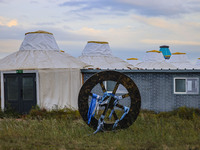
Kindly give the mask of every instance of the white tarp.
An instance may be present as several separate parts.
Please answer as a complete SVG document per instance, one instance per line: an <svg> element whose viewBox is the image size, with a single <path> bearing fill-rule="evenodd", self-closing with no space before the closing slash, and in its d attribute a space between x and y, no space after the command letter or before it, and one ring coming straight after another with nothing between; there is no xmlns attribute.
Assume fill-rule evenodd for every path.
<svg viewBox="0 0 200 150"><path fill-rule="evenodd" d="M80 60L88 64L88 65L92 65L94 66L89 68L97 69L95 68L104 69L128 69L133 68L135 67L125 61L117 57L115 57L113 56L110 48L108 42L102 42L92 41L88 41L88 42L83 51L81 56L79 57L79 61Z"/></svg>
<svg viewBox="0 0 200 150"><path fill-rule="evenodd" d="M200 67L200 58L198 58L196 62L196 66L199 67Z"/></svg>
<svg viewBox="0 0 200 150"><path fill-rule="evenodd" d="M161 62L166 60L164 58L162 52L155 50L151 50L153 51L147 51L144 56L143 61L146 62Z"/></svg>
<svg viewBox="0 0 200 150"><path fill-rule="evenodd" d="M40 95L39 93L40 100L39 107L51 109L56 107L61 108L66 107L76 109L78 109L78 96L81 85L81 74L79 69L55 69L49 70L39 70L39 83L40 81L39 87Z"/></svg>
<svg viewBox="0 0 200 150"><path fill-rule="evenodd" d="M35 50L22 50L15 52L0 60L0 69L1 71L10 70L16 70L25 69L30 70L56 68L82 68L86 66L86 64L80 61L76 58L72 56L69 55L69 54L57 51L36 50Z"/></svg>
<svg viewBox="0 0 200 150"><path fill-rule="evenodd" d="M137 64L136 63L136 67L143 69L173 69L177 68L173 65L169 63L164 59L163 55L160 51L154 50L150 51L147 51L144 56L143 61Z"/></svg>
<svg viewBox="0 0 200 150"><path fill-rule="evenodd" d="M19 50L48 50L48 51L52 50L56 51L55 50L59 51L60 50L58 46L52 33L47 32L43 31L35 31L37 32L32 32L26 33L25 38L21 45Z"/></svg>
<svg viewBox="0 0 200 150"><path fill-rule="evenodd" d="M190 63L190 61L189 61L187 56L186 53L175 52L177 53L172 53L171 58L170 56L169 62L175 66L176 68L181 69L191 69L195 68L193 69L198 69L198 67Z"/></svg>
<svg viewBox="0 0 200 150"><path fill-rule="evenodd" d="M139 63L142 62L136 58L130 58L126 60L128 61L127 62L132 65L135 66Z"/></svg>
<svg viewBox="0 0 200 150"><path fill-rule="evenodd" d="M163 61L164 62L149 62L151 63L147 62L142 62L137 64L136 67L143 69L175 69L177 68L173 66L173 65Z"/></svg>
<svg viewBox="0 0 200 150"><path fill-rule="evenodd" d="M88 41L88 42L82 52L82 56L111 56L112 54L112 52L109 46L108 42L102 42L92 41Z"/></svg>
<svg viewBox="0 0 200 150"><path fill-rule="evenodd" d="M103 69L126 69L135 68L132 65L125 61L117 57L111 56L80 56L79 59L80 60L88 64L88 65L92 65L94 67L88 67L91 68L97 69L95 68Z"/></svg>

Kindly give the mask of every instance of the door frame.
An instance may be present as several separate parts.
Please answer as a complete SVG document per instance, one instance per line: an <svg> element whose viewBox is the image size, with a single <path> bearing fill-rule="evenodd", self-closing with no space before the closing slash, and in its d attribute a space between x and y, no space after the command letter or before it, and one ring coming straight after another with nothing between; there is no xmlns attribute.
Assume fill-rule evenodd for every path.
<svg viewBox="0 0 200 150"><path fill-rule="evenodd" d="M4 111L5 107L5 102L4 87L4 74L9 74L7 73L12 74L17 74L17 70L13 71L2 71L1 74L1 110ZM38 70L23 70L23 74L28 73L35 73L36 75L36 105L39 105L40 104L39 93L39 77Z"/></svg>

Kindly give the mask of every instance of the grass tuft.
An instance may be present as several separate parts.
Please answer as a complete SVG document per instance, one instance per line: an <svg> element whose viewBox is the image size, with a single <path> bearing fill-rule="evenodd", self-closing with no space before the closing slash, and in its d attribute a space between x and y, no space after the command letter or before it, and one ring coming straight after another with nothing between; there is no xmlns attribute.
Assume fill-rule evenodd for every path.
<svg viewBox="0 0 200 150"><path fill-rule="evenodd" d="M158 117L167 118L173 117L176 116L179 118L189 120L195 119L196 117L200 116L200 109L194 108L181 107L177 109L169 112L162 112L157 115Z"/></svg>
<svg viewBox="0 0 200 150"><path fill-rule="evenodd" d="M52 119L50 118L58 119L69 119L67 120L71 119L73 120L80 119L80 116L79 111L70 109L70 108L55 109L49 110L43 109L45 108L40 109L39 107L34 107L36 108L31 109L30 113L26 116L26 118L35 119Z"/></svg>

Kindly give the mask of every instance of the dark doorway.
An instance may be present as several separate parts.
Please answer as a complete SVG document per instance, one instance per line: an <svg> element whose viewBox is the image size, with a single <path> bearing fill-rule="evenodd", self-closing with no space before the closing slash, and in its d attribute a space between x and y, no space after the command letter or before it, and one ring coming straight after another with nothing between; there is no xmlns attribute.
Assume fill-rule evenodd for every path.
<svg viewBox="0 0 200 150"><path fill-rule="evenodd" d="M36 106L36 74L34 73L24 73L20 74L4 74L4 85L5 103L5 108L11 107L13 109L18 112L22 114L26 113L30 113L29 112L33 106Z"/></svg>

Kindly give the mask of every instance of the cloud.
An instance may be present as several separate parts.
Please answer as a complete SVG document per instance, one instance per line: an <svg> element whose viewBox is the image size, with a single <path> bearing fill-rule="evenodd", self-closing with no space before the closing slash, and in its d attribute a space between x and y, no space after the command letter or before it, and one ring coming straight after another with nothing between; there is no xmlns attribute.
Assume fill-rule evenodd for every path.
<svg viewBox="0 0 200 150"><path fill-rule="evenodd" d="M1 26L0 24L0 32L1 30L0 39L3 40L7 40L5 39L9 40L12 39L17 40L22 39L24 38L24 34L28 31L27 30L22 28L23 27L15 26L10 27L6 26Z"/></svg>
<svg viewBox="0 0 200 150"><path fill-rule="evenodd" d="M89 11L94 9L98 10L102 10L102 12L113 14L120 15L118 14L125 15L127 14L127 12L131 12L144 15L147 16L178 16L182 14L194 12L200 12L200 1L198 0L167 0L169 1L163 0L153 0L149 1L145 0L99 0L93 0L92 2L89 0L69 0L58 5L61 7L67 7L72 8L73 12L84 12Z"/></svg>
<svg viewBox="0 0 200 150"><path fill-rule="evenodd" d="M79 29L81 30L76 30L64 29L54 28L50 27L52 28L45 28L45 30L53 33L56 39L56 40L61 41L68 41L66 42L72 41L76 42L81 41L87 41L89 39L95 39L96 36L98 36L94 34L94 31L92 35L92 32L85 32L85 30Z"/></svg>
<svg viewBox="0 0 200 150"><path fill-rule="evenodd" d="M132 6L132 8L136 10L139 13L148 16L176 16L182 14L194 12L200 12L200 1L198 0L160 0L153 0L149 1L143 0L118 0L120 1L128 4Z"/></svg>
<svg viewBox="0 0 200 150"><path fill-rule="evenodd" d="M135 15L133 15L131 16L134 22L139 24L139 26L142 26L144 30L148 30L149 31L145 31L154 39L155 38L157 39L158 37L163 40L168 39L166 38L180 41L200 41L200 36L199 38L200 30L200 23L197 19L195 22L195 19L190 19L191 17L191 15L187 15L181 18L176 18L156 17L150 17Z"/></svg>
<svg viewBox="0 0 200 150"><path fill-rule="evenodd" d="M199 42L195 41L186 41L172 40L167 40L153 39L144 39L140 41L146 44L153 44L162 45L164 43L170 45L189 45L196 46L200 46L200 42L198 41Z"/></svg>
<svg viewBox="0 0 200 150"><path fill-rule="evenodd" d="M38 22L34 24L37 26L53 26L57 24L54 22Z"/></svg>
<svg viewBox="0 0 200 150"><path fill-rule="evenodd" d="M18 24L17 20L11 20L6 24L8 27L17 26Z"/></svg>
<svg viewBox="0 0 200 150"><path fill-rule="evenodd" d="M74 1L75 0L71 1L67 1L58 5L61 7L67 7L72 8L72 11L75 12L90 12L90 11L95 9L99 15L115 14L118 15L124 15L131 10L132 10L132 8L129 4L118 1L112 0L92 0L94 1L86 0L80 0Z"/></svg>
<svg viewBox="0 0 200 150"><path fill-rule="evenodd" d="M9 26L7 27L17 26L18 25L18 21L15 19L11 19L5 18L1 16L0 17L0 25L3 26Z"/></svg>
<svg viewBox="0 0 200 150"><path fill-rule="evenodd" d="M146 25L149 26L157 28L165 29L169 30L173 30L173 31L181 27L179 24L178 20L176 19L178 21L174 21L174 19L165 18L157 17L150 17L138 15L131 15L131 17L133 20Z"/></svg>
<svg viewBox="0 0 200 150"><path fill-rule="evenodd" d="M8 53L13 52L19 50L20 45L22 41L18 40L8 40L4 41L6 40L1 40L0 43L0 52Z"/></svg>
<svg viewBox="0 0 200 150"><path fill-rule="evenodd" d="M39 2L35 0L31 0L30 3L33 4L38 4Z"/></svg>

